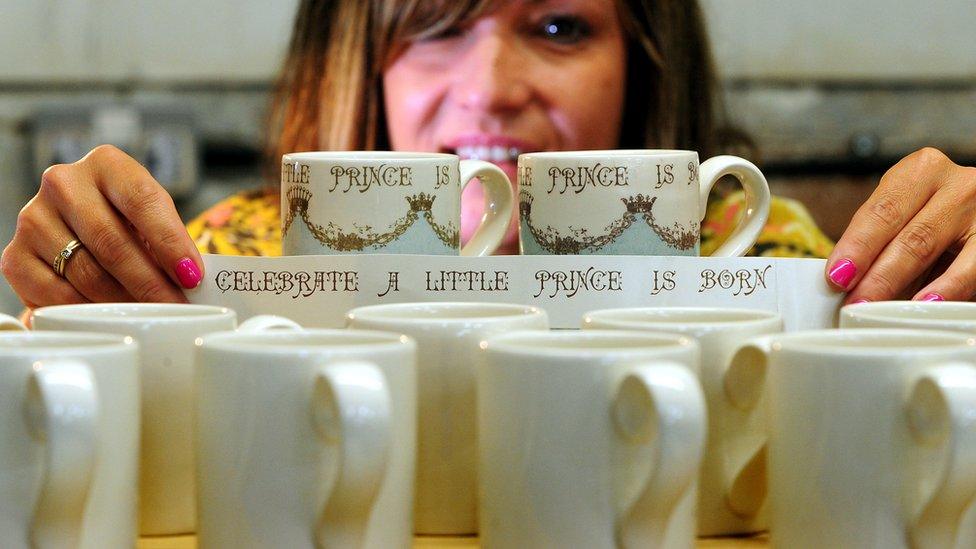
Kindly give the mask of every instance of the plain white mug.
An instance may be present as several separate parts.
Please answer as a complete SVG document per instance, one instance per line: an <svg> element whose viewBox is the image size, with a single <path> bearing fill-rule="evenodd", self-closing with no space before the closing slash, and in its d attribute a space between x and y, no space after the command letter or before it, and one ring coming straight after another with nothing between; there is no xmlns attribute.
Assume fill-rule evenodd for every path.
<svg viewBox="0 0 976 549"><path fill-rule="evenodd" d="M839 324L841 328L900 328L930 330L955 331L976 334L976 302L930 302L908 301L887 301L846 305L840 310ZM966 512L960 527L960 539L976 539L976 500Z"/></svg>
<svg viewBox="0 0 976 549"><path fill-rule="evenodd" d="M140 347L142 406L139 521L141 535L168 535L194 533L195 517L193 489L192 404L195 339L209 333L234 329L237 325L235 312L227 308L201 305L136 303L67 305L39 308L32 313L35 330L56 330L110 333L133 336ZM258 318L250 329L298 325L280 317L273 317L273 322L267 323Z"/></svg>
<svg viewBox="0 0 976 549"><path fill-rule="evenodd" d="M294 549L321 547L409 548L412 543L412 513L416 439L416 346L409 337L388 333L351 330L305 330L292 332L226 333L206 335L198 345L196 417L198 540L201 549L237 549L279 547Z"/></svg>
<svg viewBox="0 0 976 549"><path fill-rule="evenodd" d="M0 331L24 331L28 329L16 318L5 314L0 314Z"/></svg>
<svg viewBox="0 0 976 549"><path fill-rule="evenodd" d="M976 539L968 532L960 539L960 521L976 491L976 337L950 332L892 329L800 331L758 339L750 345L768 383L769 447L768 452L771 541L774 547L797 549L832 547L914 549L968 549L976 546Z"/></svg>
<svg viewBox="0 0 976 549"><path fill-rule="evenodd" d="M841 328L900 328L966 332L976 334L976 302L930 302L908 301L884 301L845 305L840 311L839 324Z"/></svg>
<svg viewBox="0 0 976 549"><path fill-rule="evenodd" d="M139 424L138 348L131 338L107 335L52 332L0 332L0 540L4 548L16 549L39 548L129 549L135 545L137 536L136 515Z"/></svg>
<svg viewBox="0 0 976 549"><path fill-rule="evenodd" d="M700 475L698 509L698 536L711 536L759 532L769 528L766 513L766 425L761 380L750 374L754 371L748 356L738 357L737 353L745 342L755 337L782 332L784 324L779 314L766 311L695 307L639 308L598 310L583 315L583 329L612 329L678 333L695 339L701 347L701 363L700 378L708 405L708 436Z"/></svg>
<svg viewBox="0 0 976 549"><path fill-rule="evenodd" d="M346 323L351 328L377 330L407 334L418 344L418 406L419 416L416 497L414 512L414 531L419 534L445 534L460 535L477 533L477 455L476 386L477 364L484 359L480 344L485 338L510 331L528 329L548 330L548 318L545 312L535 307L511 304L471 303L407 303L361 307L348 312Z"/></svg>
<svg viewBox="0 0 976 549"><path fill-rule="evenodd" d="M479 368L478 403L481 544L487 549L584 547L594 549L651 547L691 549L694 545L696 484L706 431L705 400L696 376L699 362L698 347L692 339L678 335L596 330L589 331L515 332L490 338L483 344L488 358Z"/></svg>

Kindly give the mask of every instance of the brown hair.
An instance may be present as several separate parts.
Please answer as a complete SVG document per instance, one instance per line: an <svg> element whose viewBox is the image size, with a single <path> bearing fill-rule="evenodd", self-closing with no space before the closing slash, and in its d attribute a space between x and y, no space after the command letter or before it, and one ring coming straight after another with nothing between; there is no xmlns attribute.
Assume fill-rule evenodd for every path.
<svg viewBox="0 0 976 549"><path fill-rule="evenodd" d="M271 172L276 174L282 153L311 150L354 150L389 149L382 95L382 72L402 44L417 38L432 35L475 18L497 5L497 0L302 0L298 9L288 54L276 88L271 113L271 141L269 148ZM619 16L629 40L627 93L620 148L677 148L698 150L704 159L715 152L719 109L716 82L702 14L697 0L616 0Z"/></svg>

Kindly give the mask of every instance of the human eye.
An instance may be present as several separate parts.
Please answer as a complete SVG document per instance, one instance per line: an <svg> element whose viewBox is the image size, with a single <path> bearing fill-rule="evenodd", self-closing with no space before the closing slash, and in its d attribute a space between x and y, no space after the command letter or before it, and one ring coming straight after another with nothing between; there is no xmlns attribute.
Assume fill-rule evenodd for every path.
<svg viewBox="0 0 976 549"><path fill-rule="evenodd" d="M556 14L543 17L538 24L538 34L547 40L562 45L574 45L579 43L591 36L593 32L591 25L583 18L579 16L566 14Z"/></svg>

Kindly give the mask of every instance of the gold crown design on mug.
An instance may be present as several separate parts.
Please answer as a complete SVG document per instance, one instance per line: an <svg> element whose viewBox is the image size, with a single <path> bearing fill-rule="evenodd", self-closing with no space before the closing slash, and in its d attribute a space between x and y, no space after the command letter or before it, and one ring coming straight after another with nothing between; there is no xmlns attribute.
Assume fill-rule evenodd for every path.
<svg viewBox="0 0 976 549"><path fill-rule="evenodd" d="M411 211L416 212L427 212L431 211L434 202L436 198L436 196L425 194L427 193L421 193L414 196L408 196L406 199L410 206Z"/></svg>

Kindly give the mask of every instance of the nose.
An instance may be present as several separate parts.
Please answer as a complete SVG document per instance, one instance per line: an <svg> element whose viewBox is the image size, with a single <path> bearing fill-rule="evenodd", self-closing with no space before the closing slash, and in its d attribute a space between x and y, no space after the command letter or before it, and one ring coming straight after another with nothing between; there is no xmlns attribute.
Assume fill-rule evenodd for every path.
<svg viewBox="0 0 976 549"><path fill-rule="evenodd" d="M519 51L519 46L511 39L497 30L486 30L482 32L475 32L474 40L470 43L468 52L457 72L455 89L460 105L466 110L496 113L521 109L531 98L530 72L524 64L525 56Z"/></svg>

